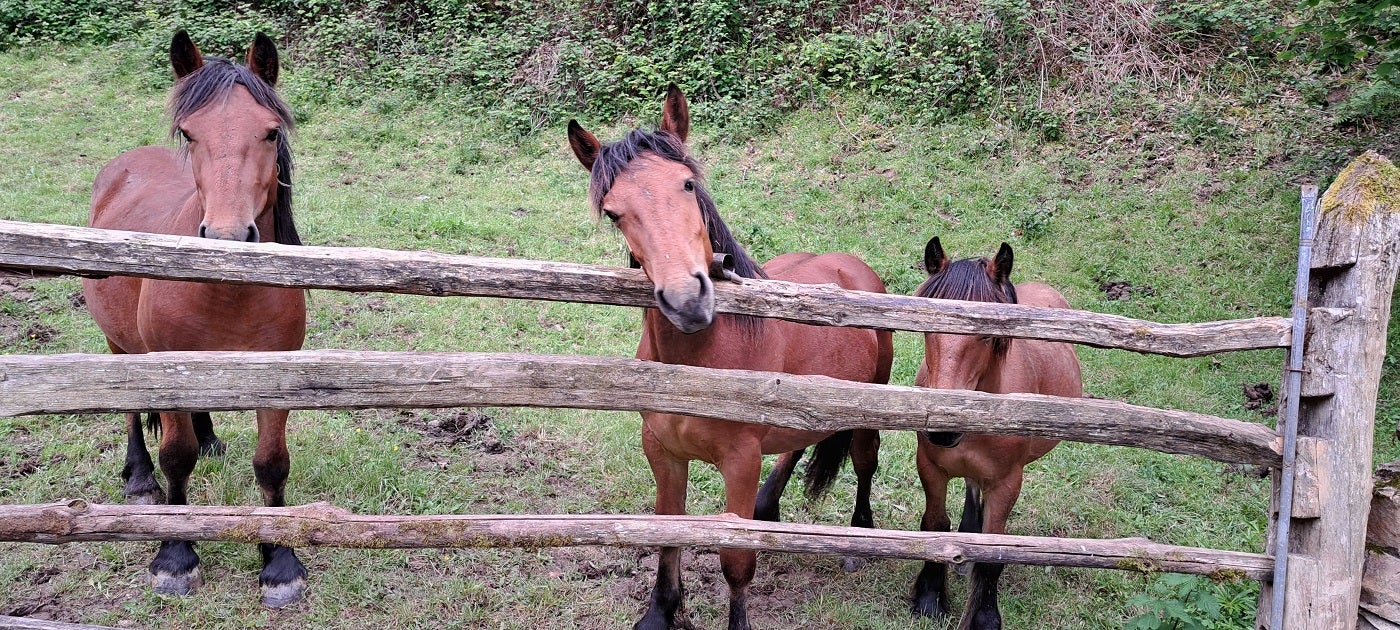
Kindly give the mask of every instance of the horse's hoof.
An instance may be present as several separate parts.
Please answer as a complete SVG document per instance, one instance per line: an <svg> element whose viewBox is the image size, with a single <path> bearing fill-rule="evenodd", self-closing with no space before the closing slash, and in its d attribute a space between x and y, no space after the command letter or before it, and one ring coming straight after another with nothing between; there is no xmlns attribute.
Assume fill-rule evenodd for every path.
<svg viewBox="0 0 1400 630"><path fill-rule="evenodd" d="M852 556L846 556L841 559L842 570L848 573L854 573L859 571L866 566L868 562L867 558Z"/></svg>
<svg viewBox="0 0 1400 630"><path fill-rule="evenodd" d="M952 613L947 606L933 597L927 598L919 598L912 602L911 608L911 612L914 616L939 620L948 618Z"/></svg>
<svg viewBox="0 0 1400 630"><path fill-rule="evenodd" d="M201 457L218 457L224 455L226 451L226 446L219 438L214 438L206 442L200 442L198 452Z"/></svg>
<svg viewBox="0 0 1400 630"><path fill-rule="evenodd" d="M166 503L166 499L164 491L157 486L155 489L125 494L125 503L129 505L162 505Z"/></svg>
<svg viewBox="0 0 1400 630"><path fill-rule="evenodd" d="M297 578L287 583L275 585L265 585L261 588L263 593L262 600L263 605L270 608L281 608L302 600L307 586L306 579Z"/></svg>
<svg viewBox="0 0 1400 630"><path fill-rule="evenodd" d="M200 572L197 566L188 572L177 574L163 572L151 573L152 586L155 591L160 594L182 596L192 595L202 584Z"/></svg>

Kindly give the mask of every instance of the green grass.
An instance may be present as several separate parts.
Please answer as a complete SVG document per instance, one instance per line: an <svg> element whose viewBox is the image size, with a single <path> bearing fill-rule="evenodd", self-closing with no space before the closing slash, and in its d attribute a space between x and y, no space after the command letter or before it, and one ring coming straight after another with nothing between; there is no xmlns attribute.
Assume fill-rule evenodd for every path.
<svg viewBox="0 0 1400 630"><path fill-rule="evenodd" d="M981 120L931 125L874 101L852 100L797 113L773 135L723 142L700 119L692 145L709 170L709 187L735 232L761 259L792 250L851 251L869 262L896 293L910 293L923 276L914 266L934 234L954 256L989 255L1003 239L1016 247L1015 279L1048 281L1080 308L1171 323L1286 314L1295 257L1297 189L1279 171L1221 169L1216 155L1183 139L1168 163L1146 163L1133 151L1055 144ZM155 544L93 543L62 546L0 545L0 614L34 607L61 620L159 627L316 627L609 628L629 625L641 613L656 561L649 551L591 548L518 551L305 549L300 553L313 574L307 602L276 612L258 606L256 549L242 544L200 544L207 585L193 598L162 598L146 591L143 575ZM282 88L297 114L297 210L304 242L616 265L623 259L620 236L588 215L585 175L568 151L561 123L526 137L501 132L495 120L460 118L453 102L408 102L389 93L358 106L318 102L291 68ZM292 413L290 503L328 501L361 513L648 513L654 496L635 413L485 408L490 425L469 435L444 436L429 423L450 421L459 410ZM129 147L165 141L164 88L153 88L128 49L116 48L27 48L0 55L0 218L82 225L92 178L103 163ZM1029 468L1026 489L1009 526L1013 533L1081 537L1144 536L1163 543L1262 551L1268 482L1208 461L1125 448L1066 443ZM554 303L314 292L306 347L381 350L544 352L631 356L641 315L634 309ZM882 560L848 576L831 557L762 554L751 609L763 628L904 628L910 626L905 600L917 563ZM123 439L118 415L0 418L0 503L34 503L70 497L118 503ZM1283 353L1265 351L1180 360L1081 347L1088 394L1267 423L1244 406L1240 383L1278 382ZM1116 628L1135 613L1126 600L1146 592L1154 577L1113 571L1012 567L1003 578L1003 607L1009 628ZM75 300L77 280L34 281L0 295L0 351L8 353L104 352L102 336ZM250 463L255 434L251 413L216 415L228 455L199 463L190 491L195 503L257 504ZM914 470L912 433L887 434L874 499L878 525L913 530L924 506ZM728 605L713 549L686 553L687 608L699 627L720 627ZM846 523L854 479L846 471L831 498L809 505L793 496L783 505L787 521ZM1391 370L1381 386L1376 461L1400 458L1393 435L1400 406L1400 381ZM722 483L711 467L692 465L691 512L718 512ZM894 383L911 385L922 347L916 334L898 334ZM1152 288L1123 300L1108 300L1098 285L1114 279ZM584 125L610 140L632 124L584 119ZM1266 128L1246 138L1250 147L1284 144Z"/></svg>

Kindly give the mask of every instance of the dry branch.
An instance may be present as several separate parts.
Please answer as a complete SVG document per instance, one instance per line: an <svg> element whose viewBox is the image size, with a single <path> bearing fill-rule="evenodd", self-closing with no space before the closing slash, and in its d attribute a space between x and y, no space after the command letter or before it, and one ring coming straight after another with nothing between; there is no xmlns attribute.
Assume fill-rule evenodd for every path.
<svg viewBox="0 0 1400 630"><path fill-rule="evenodd" d="M206 506L136 506L72 503L0 506L0 541L46 543L165 540L271 542L294 547L323 546L362 548L447 548L451 547L530 548L581 546L709 546L801 553L819 553L941 561L950 563L983 562L1175 572L1264 579L1272 572L1272 559L1260 554L1162 545L1145 539L1105 540L886 530L753 521L732 516L520 515L393 516L357 515L325 503L286 508Z"/></svg>
<svg viewBox="0 0 1400 630"><path fill-rule="evenodd" d="M1073 399L1031 394L998 394L857 383L825 377L739 370L720 370L608 357L481 353L386 353L331 350L286 353L176 352L135 355L0 355L0 415L75 413L115 410L216 411L260 408L341 409L384 407L433 408L468 406L517 406L649 411L685 414L811 430L870 428L886 430L949 430L1020 435L1149 448L1164 452L1197 455L1221 461L1277 466L1281 461L1277 435L1265 426L1182 411L1163 410L1098 399Z"/></svg>
<svg viewBox="0 0 1400 630"><path fill-rule="evenodd" d="M641 271L611 267L359 248L299 247L274 244L251 244L0 220L0 266L75 275L115 275L357 291L380 291L423 295L501 297L645 307L654 305L651 283ZM721 312L753 314L811 324L1035 338L1181 357L1287 346L1290 334L1288 319L1275 317L1188 324L1163 324L1092 312L941 300L843 290L832 285L806 285L764 280L747 280L742 284L716 282L717 307Z"/></svg>

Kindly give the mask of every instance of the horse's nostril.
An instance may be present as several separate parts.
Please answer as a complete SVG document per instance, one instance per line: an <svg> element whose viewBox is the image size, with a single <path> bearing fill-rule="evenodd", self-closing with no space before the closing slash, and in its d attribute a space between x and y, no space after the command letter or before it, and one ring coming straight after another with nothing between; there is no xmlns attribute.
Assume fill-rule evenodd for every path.
<svg viewBox="0 0 1400 630"><path fill-rule="evenodd" d="M248 234L246 240L248 242L255 243L260 242L259 232L255 224L248 227Z"/></svg>
<svg viewBox="0 0 1400 630"><path fill-rule="evenodd" d="M206 233L207 229L205 225L201 224L199 228L199 237L203 238L207 237Z"/></svg>

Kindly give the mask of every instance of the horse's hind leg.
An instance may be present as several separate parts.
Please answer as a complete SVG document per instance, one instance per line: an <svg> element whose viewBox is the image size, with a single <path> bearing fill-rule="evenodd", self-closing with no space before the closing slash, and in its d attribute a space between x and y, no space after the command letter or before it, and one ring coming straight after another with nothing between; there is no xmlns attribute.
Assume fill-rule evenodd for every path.
<svg viewBox="0 0 1400 630"><path fill-rule="evenodd" d="M935 448L922 439L918 447L917 467L926 497L926 508L921 521L921 530L945 532L950 530L951 524L946 505L949 477L931 461L931 449ZM947 566L942 563L926 561L915 581L910 609L914 615L941 619L950 615L949 594L947 584Z"/></svg>
<svg viewBox="0 0 1400 630"><path fill-rule="evenodd" d="M964 533L983 533L984 525L983 519L984 513L984 505L982 493L974 480L965 479L966 487L965 502L958 530ZM966 563L955 566L956 572L961 576L967 577L972 567Z"/></svg>
<svg viewBox="0 0 1400 630"><path fill-rule="evenodd" d="M285 507L284 491L290 468L290 459L285 440L285 430L288 414L288 410L261 409L257 411L258 425L258 444L253 460L254 473L267 507ZM258 579L262 588L264 606L279 608L300 600L305 592L307 571L292 548L269 543L259 543L264 567Z"/></svg>
<svg viewBox="0 0 1400 630"><path fill-rule="evenodd" d="M759 490L755 504L754 519L758 520L776 522L780 521L780 499L796 467L806 450L800 449L780 455L774 465L769 475Z"/></svg>
<svg viewBox="0 0 1400 630"><path fill-rule="evenodd" d="M198 447L189 413L161 413L161 424L160 465L168 486L168 504L173 505L187 505L188 480L196 462ZM190 541L168 541L162 541L158 554L149 567L154 589L160 593L186 595L193 593L200 585L199 559Z"/></svg>
<svg viewBox="0 0 1400 630"><path fill-rule="evenodd" d="M199 455L204 456L222 456L226 451L225 445L217 436L213 428L211 416L206 412L194 412L193 417L193 424L199 447Z"/></svg>
<svg viewBox="0 0 1400 630"><path fill-rule="evenodd" d="M128 440L125 462L121 475L124 481L124 495L128 504L141 505L162 504L166 502L165 493L154 476L154 464L145 442L141 420L141 414L137 413L125 413ZM156 414L150 414L154 422Z"/></svg>
<svg viewBox="0 0 1400 630"><path fill-rule="evenodd" d="M874 528L873 513L870 502L874 476L878 468L878 453L880 439L878 431L862 429L854 431L850 451L853 471L857 479L856 496L850 523L852 527ZM865 566L867 559L859 557L847 556L842 558L842 568L848 572L854 572Z"/></svg>

